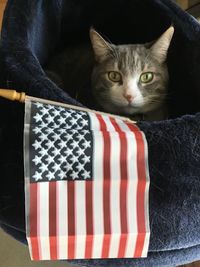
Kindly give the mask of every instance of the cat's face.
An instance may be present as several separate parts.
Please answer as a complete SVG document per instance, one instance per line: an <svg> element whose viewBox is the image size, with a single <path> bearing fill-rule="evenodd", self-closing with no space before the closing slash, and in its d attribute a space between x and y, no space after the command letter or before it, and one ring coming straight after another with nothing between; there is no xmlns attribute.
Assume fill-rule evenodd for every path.
<svg viewBox="0 0 200 267"><path fill-rule="evenodd" d="M159 107L164 101L167 95L168 73L166 63L165 64L168 49L175 29L171 27L152 45L148 44L142 45L114 45L107 42L95 31L91 28L90 32L90 36L95 56L95 64L92 75L92 87L93 93L98 103L102 106L105 111L116 113L133 114L140 113L144 114Z"/></svg>

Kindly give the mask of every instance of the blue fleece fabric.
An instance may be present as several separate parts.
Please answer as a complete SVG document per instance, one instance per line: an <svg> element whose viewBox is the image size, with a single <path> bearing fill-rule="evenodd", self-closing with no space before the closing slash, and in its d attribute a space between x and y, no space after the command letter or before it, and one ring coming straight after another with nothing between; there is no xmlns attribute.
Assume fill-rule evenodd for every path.
<svg viewBox="0 0 200 267"><path fill-rule="evenodd" d="M169 0L109 0L67 0L36 0L9 0L4 16L0 47L0 86L24 91L30 95L77 105L81 105L65 92L59 88L44 75L43 67L53 53L69 44L88 41L88 31L91 24L115 43L142 43L156 39L172 22L175 28L175 34L170 48L167 62L170 76L169 98L170 120L158 122L141 122L137 125L143 130L147 138L149 153L149 168L151 181L150 192L150 217L151 237L148 258L144 259L81 260L69 262L87 266L107 266L111 267L136 266L173 266L200 259L200 112L200 45L200 24ZM0 195L0 224L3 229L17 239L25 243L24 197L23 170L23 122L24 106L19 104L0 99L0 174L1 178Z"/></svg>

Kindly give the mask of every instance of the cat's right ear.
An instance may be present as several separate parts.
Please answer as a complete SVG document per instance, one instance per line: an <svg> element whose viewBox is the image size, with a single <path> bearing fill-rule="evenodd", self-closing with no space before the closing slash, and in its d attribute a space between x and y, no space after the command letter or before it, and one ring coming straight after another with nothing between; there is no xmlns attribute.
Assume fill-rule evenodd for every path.
<svg viewBox="0 0 200 267"><path fill-rule="evenodd" d="M157 59L159 61L162 63L166 60L168 51L172 38L174 34L174 27L172 26L168 28L161 36L153 45L151 48L151 51L152 53Z"/></svg>
<svg viewBox="0 0 200 267"><path fill-rule="evenodd" d="M90 28L90 38L94 53L96 61L101 62L106 59L106 58L113 50L113 49L109 43L103 39L103 38L99 33L94 30L94 28Z"/></svg>

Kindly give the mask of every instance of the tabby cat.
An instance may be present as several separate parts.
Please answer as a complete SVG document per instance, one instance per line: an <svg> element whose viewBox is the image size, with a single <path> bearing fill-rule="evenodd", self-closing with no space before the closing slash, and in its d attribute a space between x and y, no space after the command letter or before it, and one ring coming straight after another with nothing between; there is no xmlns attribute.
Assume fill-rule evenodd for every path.
<svg viewBox="0 0 200 267"><path fill-rule="evenodd" d="M156 41L145 44L134 44L114 45L107 41L91 27L90 32L90 38L92 46L86 45L68 47L64 52L57 56L47 66L49 76L58 84L69 92L80 101L91 108L94 101L98 105L98 109L115 114L125 115L129 116L142 115L147 120L159 120L167 117L167 110L165 102L168 92L167 88L169 79L166 61L168 50L175 29L171 25ZM88 89L91 88L92 94Z"/></svg>

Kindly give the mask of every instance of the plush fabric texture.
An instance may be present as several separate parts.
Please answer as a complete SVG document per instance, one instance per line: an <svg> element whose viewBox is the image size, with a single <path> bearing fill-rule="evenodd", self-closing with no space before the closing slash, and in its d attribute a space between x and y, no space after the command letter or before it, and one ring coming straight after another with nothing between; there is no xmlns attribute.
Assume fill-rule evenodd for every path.
<svg viewBox="0 0 200 267"><path fill-rule="evenodd" d="M173 266L200 259L200 122L200 117L198 113L200 105L200 26L197 21L183 11L171 1L167 0L109 0L84 0L54 0L50 1L40 0L36 1L26 0L9 0L7 6L4 17L0 48L0 86L24 91L30 95L78 105L81 105L64 92L46 77L42 67L57 49L61 49L70 43L76 43L88 40L88 31L91 24L115 43L142 43L156 39L172 22L175 28L175 34L169 51L168 60L170 79L169 104L171 120L156 122L139 122L138 126L144 131L147 139L149 151L149 168L151 181L150 192L150 217L151 237L148 258L144 259L81 260L71 262L86 266L160 266ZM1 173L0 200L0 224L3 229L17 239L25 243L24 195L23 172L23 122L24 106L19 104L0 99L0 165Z"/></svg>

